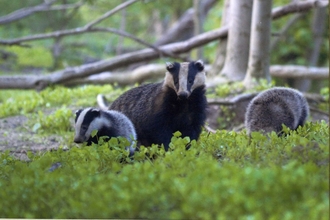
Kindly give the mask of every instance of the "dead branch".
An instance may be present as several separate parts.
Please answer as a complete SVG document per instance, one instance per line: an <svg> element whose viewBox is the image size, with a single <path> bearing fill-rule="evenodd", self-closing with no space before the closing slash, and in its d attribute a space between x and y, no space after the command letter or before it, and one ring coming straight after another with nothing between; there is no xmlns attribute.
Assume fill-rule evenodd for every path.
<svg viewBox="0 0 330 220"><path fill-rule="evenodd" d="M321 110L317 108L313 107L309 107L310 111L323 115L327 117L329 117L329 113Z"/></svg>
<svg viewBox="0 0 330 220"><path fill-rule="evenodd" d="M52 38L56 38L65 36L72 35L82 34L88 32L93 32L97 31L97 28L93 31L92 27L112 15L126 7L138 1L139 0L130 0L119 5L113 9L107 12L98 18L82 27L80 27L73 29L58 31L53 32L44 34L38 34L30 36L19 38L8 40L0 40L0 44L5 45L19 45L23 42L25 42L44 39Z"/></svg>
<svg viewBox="0 0 330 220"><path fill-rule="evenodd" d="M238 103L247 101L252 100L255 96L259 94L259 92L255 92L257 93L239 94L233 97L219 98L208 98L208 104L211 105L224 105L228 106L237 104ZM311 93L303 93L304 97L306 98L309 103L314 103L318 104L327 102L327 101L324 97L319 94Z"/></svg>
<svg viewBox="0 0 330 220"><path fill-rule="evenodd" d="M327 100L322 96L320 94L310 93L304 93L304 96L310 104L312 101L313 103L318 104L323 103L329 101Z"/></svg>
<svg viewBox="0 0 330 220"><path fill-rule="evenodd" d="M0 24L5 24L21 19L30 15L38 11L47 9L57 0L52 0L47 2L45 2L39 5L31 7L23 8L13 12L7 15L0 17Z"/></svg>
<svg viewBox="0 0 330 220"><path fill-rule="evenodd" d="M165 69L164 65L160 64L148 64L150 65L145 65L137 68L129 73L116 73L106 72L99 74L90 76L86 78L71 80L63 84L67 86L72 86L84 84L95 84L100 85L117 83L119 85L131 85L137 83L141 83L148 79L149 80L155 78L160 78L164 77Z"/></svg>
<svg viewBox="0 0 330 220"><path fill-rule="evenodd" d="M329 1L327 0L308 0L306 1L295 1L287 5L278 7L273 9L272 12L272 18L275 19L279 18L288 14L295 12L302 12L312 9L310 8L322 7L326 7L329 3Z"/></svg>
<svg viewBox="0 0 330 220"><path fill-rule="evenodd" d="M81 34L93 31L92 27L120 10L134 3L139 0L132 0L123 3L112 10L107 12L99 18L98 18L82 27L80 27L73 29L53 32L45 34L38 34L25 37L12 39L8 40L0 40L0 44L5 45L19 45L24 42L32 41L51 38L56 38L64 36ZM272 10L272 18L277 19L281 17L291 13L305 11L315 7L323 7L328 5L328 0L309 0L307 1L299 2L295 2L287 5L278 7ZM160 45L164 43L159 42L155 45ZM176 31L181 30L180 28L176 28ZM94 32L98 30L94 29Z"/></svg>
<svg viewBox="0 0 330 220"><path fill-rule="evenodd" d="M38 83L39 78L36 76L0 76L0 88L9 89L33 89L39 90L43 88L47 85L44 85L40 86L40 83Z"/></svg>
<svg viewBox="0 0 330 220"><path fill-rule="evenodd" d="M121 36L132 39L133 40L140 44L153 49L159 53L161 55L159 56L165 55L169 57L177 58L177 59L185 61L188 59L179 56L168 51L164 51L157 47L142 40L136 37L135 36L123 31L111 28L91 28L90 31L100 32L104 31L105 32L109 32L114 33Z"/></svg>
<svg viewBox="0 0 330 220"><path fill-rule="evenodd" d="M31 89L36 88L41 89L51 84L63 83L66 81L89 76L93 74L112 70L120 67L124 67L130 64L143 61L157 59L159 56L158 52L148 48L142 50L129 53L121 55L89 64L84 65L75 67L70 67L63 70L57 71L51 74L44 76L39 76L30 81L27 76L25 77L21 77L17 80L18 84L22 85L23 83L25 89L29 88ZM184 42L174 43L160 47L160 49L167 52L168 51L172 53L182 53L187 52L194 48L198 47L212 41L226 36L227 32L227 28L222 28L210 31L194 37ZM2 76L0 82L0 88L14 88L7 85L6 81L10 81L12 77L8 77Z"/></svg>
<svg viewBox="0 0 330 220"><path fill-rule="evenodd" d="M183 41L189 39L193 34L194 24L193 20L194 12L194 8L190 8L180 17L178 21L177 21L163 34L161 38L160 38L155 42L155 46L159 46L175 42ZM202 15L206 15L207 13L217 1L215 0L203 0L205 1L201 1L201 9Z"/></svg>
<svg viewBox="0 0 330 220"><path fill-rule="evenodd" d="M306 13L298 13L294 15L293 16L282 28L279 33L278 33L274 36L270 46L270 51L273 51L276 47L282 37L286 35L286 34L297 21L302 18L305 14Z"/></svg>
<svg viewBox="0 0 330 220"><path fill-rule="evenodd" d="M243 94L239 94L233 97L227 98L208 98L208 105L212 105L231 106L236 106L240 104L246 102L246 106L253 98L259 94L257 91L257 93ZM319 104L328 102L328 100L324 99L325 98L318 94L303 93L309 104L309 108L312 113L313 111L313 114L317 114L322 115L325 119L329 120L329 113L321 110L316 107Z"/></svg>
<svg viewBox="0 0 330 220"><path fill-rule="evenodd" d="M0 76L0 88L7 89L15 88L32 89L42 89L51 84L65 83L67 81L87 77L94 74L112 70L120 67L124 67L131 64L143 61L148 61L159 58L160 54L153 49L149 48L121 55L89 64L73 67L66 68L66 69L57 71L45 76L35 76L37 77L24 76L16 77ZM225 26L193 37L186 41L182 42L174 43L162 46L158 49L166 55L171 54L178 54L187 52L194 48L204 45L212 41L227 37L228 28ZM284 74L279 74L278 72L271 68L271 76L284 77L291 77L291 71ZM324 73L314 75L311 77L320 78L328 78L329 73L322 72ZM63 32L56 32L60 34L71 32L77 34L81 29L67 30ZM56 36L55 32L47 34L51 37L55 37ZM309 4L310 9L317 4ZM308 75L305 70L305 73L302 73L304 77ZM44 39L46 36L39 36L40 39ZM299 10L299 6L292 9ZM309 70L316 70L318 69L309 68ZM317 1L307 1L310 2L319 2ZM130 77L126 76L124 77L127 79ZM275 73L273 76L272 69ZM279 18L278 14L275 18ZM34 34L34 38L38 38ZM281 16L286 15L282 13ZM303 1L298 3L304 3ZM294 77L298 74L294 74ZM32 35L29 40L33 37ZM0 43L4 41L0 41ZM19 41L15 43L21 42Z"/></svg>
<svg viewBox="0 0 330 220"><path fill-rule="evenodd" d="M62 84L69 86L83 84L110 84L117 83L120 85L131 85L137 83L141 83L148 79L157 78L161 78L164 76L165 68L163 64L151 64L139 67L131 72L120 72L110 73L110 72L93 75L86 78L82 78L68 81ZM275 77L284 78L299 78L304 77L310 79L324 79L329 78L329 70L326 68L313 67L297 66L287 66L275 65L270 67L270 72L271 76ZM229 83L228 79L223 78L219 77L212 77L207 79L207 87L213 87L225 83ZM210 65L206 65L205 68L206 72L208 72L212 69Z"/></svg>
<svg viewBox="0 0 330 220"><path fill-rule="evenodd" d="M26 37L13 39L9 40L0 40L0 44L9 45L19 45L23 42L38 40L49 38L55 38L72 35L77 35L85 33L98 32L108 32L116 34L124 37L129 38L138 43L151 48L158 52L160 55L164 55L175 58L181 60L186 60L186 59L167 51L163 51L155 46L144 41L126 32L112 28L92 27L94 26L117 12L121 10L138 1L139 0L130 0L119 5L113 9L107 12L98 18L91 22L85 25L84 27L66 30L57 31L45 34L38 34Z"/></svg>
<svg viewBox="0 0 330 220"><path fill-rule="evenodd" d="M252 100L258 93L252 93L250 94L240 94L234 97L228 98L222 98L224 99L218 98L208 99L208 104L211 105L226 105L226 106L230 105L234 105L240 102Z"/></svg>
<svg viewBox="0 0 330 220"><path fill-rule="evenodd" d="M45 2L41 4L36 6L23 8L13 12L7 15L0 17L0 25L5 24L7 24L23 18L31 15L37 12L44 11L61 10L74 9L84 4L80 1L74 4L57 5L53 6L51 5L57 0L51 0L49 1L45 1Z"/></svg>
<svg viewBox="0 0 330 220"><path fill-rule="evenodd" d="M329 77L329 68L327 67L310 67L293 65L287 66L278 65L274 65L270 67L270 72L272 77L287 78L297 78L318 79L328 79Z"/></svg>
<svg viewBox="0 0 330 220"><path fill-rule="evenodd" d="M166 69L165 68L165 64L147 64L149 65L144 65L137 68L130 72L105 72L98 74L92 75L88 77L68 81L63 83L63 85L68 86L74 86L84 84L94 84L99 85L112 84L116 83L121 86L130 85L137 83L139 84L147 80L160 79L164 77ZM205 71L208 72L211 66L209 65L205 65Z"/></svg>
<svg viewBox="0 0 330 220"><path fill-rule="evenodd" d="M68 86L73 86L81 84L110 84L117 83L120 85L131 85L137 83L141 83L148 79L158 78L157 79L164 77L165 69L164 64L150 64L139 67L131 72L117 72L113 73L107 72L102 72L101 74L93 75L85 78L83 77L76 77L73 79L63 80L61 84ZM329 78L329 70L327 68L296 66L285 66L275 65L270 67L270 73L272 77L289 78L295 77L298 78L302 77L310 79L325 79ZM9 76L0 76L0 88L5 89L12 89L16 88L25 89L33 89L41 90L49 84L53 83L51 78L46 77L53 77L53 80L56 80L56 75L52 75L46 76ZM213 87L227 82L229 81L223 78L211 77L213 78L208 78L206 83L208 87ZM211 67L207 65L205 66L206 72L209 72ZM98 65L93 64L84 65L87 66L91 66L96 68ZM83 71L78 76L86 71L83 69L81 70L77 69L77 71ZM104 61L100 61L96 63L101 63ZM62 78L60 75L58 79ZM84 69L84 66L80 67Z"/></svg>
<svg viewBox="0 0 330 220"><path fill-rule="evenodd" d="M113 9L107 12L98 18L93 21L89 23L84 26L84 29L89 29L93 26L94 26L107 18L111 16L117 12L121 10L138 1L140 0L130 0L125 2L124 2Z"/></svg>

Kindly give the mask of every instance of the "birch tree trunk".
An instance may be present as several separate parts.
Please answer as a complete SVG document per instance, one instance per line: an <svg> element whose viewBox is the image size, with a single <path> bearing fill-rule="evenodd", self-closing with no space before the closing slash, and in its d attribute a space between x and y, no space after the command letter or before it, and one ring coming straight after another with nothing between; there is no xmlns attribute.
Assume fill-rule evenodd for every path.
<svg viewBox="0 0 330 220"><path fill-rule="evenodd" d="M194 36L196 36L202 33L203 31L203 21L205 16L203 14L202 16L201 4L201 0L195 0L193 1L194 7ZM202 59L203 59L203 49L204 48L200 47L196 49L196 55L195 60Z"/></svg>
<svg viewBox="0 0 330 220"><path fill-rule="evenodd" d="M299 19L303 18L306 13L304 12L302 13L297 13L293 15L292 16L285 24L282 28L278 34L278 35L272 37L271 43L270 46L270 52L272 52L277 46L281 38L282 38L286 37L287 33L295 24Z"/></svg>
<svg viewBox="0 0 330 220"><path fill-rule="evenodd" d="M317 66L318 60L319 60L320 50L322 44L323 38L323 34L325 29L327 10L326 6L322 8L318 8L314 10L313 21L311 25L312 32L313 36L313 41L312 45L311 52L308 59L308 65L313 67ZM294 87L303 92L307 92L310 88L311 84L311 80L309 79L296 79L294 82Z"/></svg>
<svg viewBox="0 0 330 220"><path fill-rule="evenodd" d="M244 80L244 85L247 87L253 87L253 79L259 79L264 78L270 81L269 64L270 66L270 46L271 24L272 0L254 0L253 3L252 19L251 26L251 32L249 56L248 68L247 73Z"/></svg>
<svg viewBox="0 0 330 220"><path fill-rule="evenodd" d="M220 39L219 42L216 53L216 57L213 63L211 70L209 74L212 78L213 77L219 74L223 67L225 62L226 53L227 43L227 38L223 39ZM228 25L229 23L229 17L230 13L229 10L230 4L230 0L225 0L222 13L221 24L220 26L223 27Z"/></svg>
<svg viewBox="0 0 330 220"><path fill-rule="evenodd" d="M231 0L230 5L230 17L228 33L228 38L225 63L223 68L221 74L227 77L231 80L243 80L246 72L248 61L249 48L250 34L251 21L252 5L252 0Z"/></svg>
<svg viewBox="0 0 330 220"><path fill-rule="evenodd" d="M121 14L120 25L119 30L124 32L126 28L126 20L127 12L125 7L121 12ZM118 36L119 38L118 37L118 42L116 48L116 55L118 55L122 54L123 46L124 37L120 36ZM126 2L124 1L126 0L122 0L122 3Z"/></svg>
<svg viewBox="0 0 330 220"><path fill-rule="evenodd" d="M164 33L162 37L157 40L154 44L155 46L159 46L175 42L186 40L190 38L193 35L194 23L193 19L194 15L194 9L190 8ZM200 2L201 10L201 14L205 16L208 12L213 6L217 1L218 0L204 0Z"/></svg>

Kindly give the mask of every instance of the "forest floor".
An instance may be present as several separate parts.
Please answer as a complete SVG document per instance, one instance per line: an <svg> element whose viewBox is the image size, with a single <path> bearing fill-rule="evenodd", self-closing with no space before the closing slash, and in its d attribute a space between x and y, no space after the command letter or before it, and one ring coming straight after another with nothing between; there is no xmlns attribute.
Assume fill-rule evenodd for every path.
<svg viewBox="0 0 330 220"><path fill-rule="evenodd" d="M33 131L32 126L30 121L29 123L29 116L22 115L12 116L0 119L0 153L10 149L10 153L19 159L24 160L28 160L27 153L29 151L36 152L40 152L48 150L56 149L60 146L67 142L62 136L57 134L47 135L43 135L37 134ZM221 114L218 108L212 108L208 117L208 123L212 129L216 129L217 123L211 123L217 121L217 119ZM329 115L321 114L315 111L312 115L312 121L317 121L324 120L329 124ZM235 124L241 124L237 127L244 127L243 124L244 116L242 115L240 116L236 115L236 119L231 120L232 123L236 120ZM231 130L234 128L225 128ZM73 126L73 117L72 120L72 124ZM50 113L49 111L46 112Z"/></svg>
<svg viewBox="0 0 330 220"><path fill-rule="evenodd" d="M53 135L43 136L37 135L33 132L31 127L28 122L28 118L23 115L18 115L0 119L0 152L8 150L16 157L23 160L27 160L27 151L37 152L46 150L57 149L62 141L61 136L57 135Z"/></svg>

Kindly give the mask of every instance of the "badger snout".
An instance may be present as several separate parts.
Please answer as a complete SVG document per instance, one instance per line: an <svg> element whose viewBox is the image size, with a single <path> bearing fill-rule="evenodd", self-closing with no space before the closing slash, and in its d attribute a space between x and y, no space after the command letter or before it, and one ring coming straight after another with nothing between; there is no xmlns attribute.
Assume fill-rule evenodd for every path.
<svg viewBox="0 0 330 220"><path fill-rule="evenodd" d="M185 91L182 91L178 93L178 98L181 99L187 99L189 97L189 93Z"/></svg>
<svg viewBox="0 0 330 220"><path fill-rule="evenodd" d="M82 143L85 141L80 137L75 137L74 140L74 142L80 144L78 143Z"/></svg>

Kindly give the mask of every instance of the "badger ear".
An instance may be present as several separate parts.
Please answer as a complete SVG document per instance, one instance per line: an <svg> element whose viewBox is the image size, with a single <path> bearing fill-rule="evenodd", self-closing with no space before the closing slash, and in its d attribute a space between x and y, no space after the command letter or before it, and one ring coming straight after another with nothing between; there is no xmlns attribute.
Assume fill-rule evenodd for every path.
<svg viewBox="0 0 330 220"><path fill-rule="evenodd" d="M99 109L93 108L92 107L91 112L99 113L101 111Z"/></svg>
<svg viewBox="0 0 330 220"><path fill-rule="evenodd" d="M80 109L75 111L76 118L78 118L81 113L83 110L84 109Z"/></svg>
<svg viewBox="0 0 330 220"><path fill-rule="evenodd" d="M195 65L198 70L199 71L203 71L204 69L204 64L202 60L197 60L195 63Z"/></svg>
<svg viewBox="0 0 330 220"><path fill-rule="evenodd" d="M79 116L83 110L84 109L78 109L80 110L76 110L75 113L76 117L75 115L75 123L76 123Z"/></svg>
<svg viewBox="0 0 330 220"><path fill-rule="evenodd" d="M90 111L90 113L96 117L99 117L100 113L100 109L92 108Z"/></svg>
<svg viewBox="0 0 330 220"><path fill-rule="evenodd" d="M170 62L166 62L166 69L169 71L174 68L174 64Z"/></svg>

